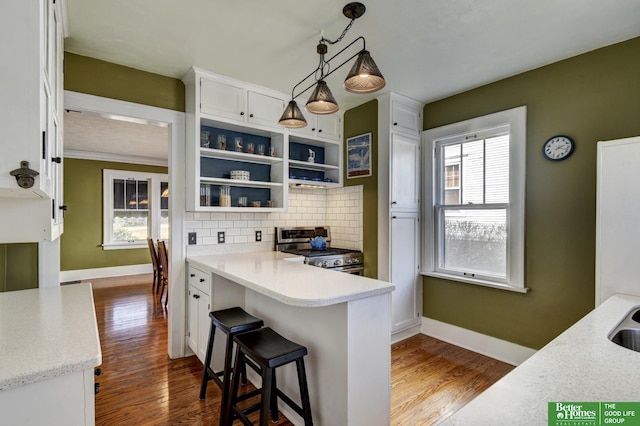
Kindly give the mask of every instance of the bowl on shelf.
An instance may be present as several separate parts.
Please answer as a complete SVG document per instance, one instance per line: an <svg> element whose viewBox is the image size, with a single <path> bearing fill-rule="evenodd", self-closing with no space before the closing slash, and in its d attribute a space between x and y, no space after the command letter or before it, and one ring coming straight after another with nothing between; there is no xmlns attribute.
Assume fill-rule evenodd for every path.
<svg viewBox="0 0 640 426"><path fill-rule="evenodd" d="M250 180L250 172L245 170L231 170L230 173L230 178L233 180Z"/></svg>

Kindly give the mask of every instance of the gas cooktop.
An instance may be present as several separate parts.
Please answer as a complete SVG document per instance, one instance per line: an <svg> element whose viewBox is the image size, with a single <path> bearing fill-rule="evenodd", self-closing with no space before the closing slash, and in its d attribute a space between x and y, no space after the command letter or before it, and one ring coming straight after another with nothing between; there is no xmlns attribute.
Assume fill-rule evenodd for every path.
<svg viewBox="0 0 640 426"><path fill-rule="evenodd" d="M281 250L284 252L301 256L308 257L333 256L350 254L355 253L362 253L358 250L347 249L337 248L328 248L324 250L302 249L287 249Z"/></svg>

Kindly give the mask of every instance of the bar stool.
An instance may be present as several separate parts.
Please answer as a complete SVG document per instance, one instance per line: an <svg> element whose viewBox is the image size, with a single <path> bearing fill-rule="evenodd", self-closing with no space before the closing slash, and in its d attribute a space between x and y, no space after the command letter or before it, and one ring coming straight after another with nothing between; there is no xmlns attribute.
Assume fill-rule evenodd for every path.
<svg viewBox="0 0 640 426"><path fill-rule="evenodd" d="M234 307L232 308L215 311L209 313L211 324L205 359L203 377L199 397L201 400L205 399L208 381L213 380L222 390L222 398L221 413L227 402L230 385L230 378L232 371L231 365L233 349L234 336L240 333L261 328L265 322L264 321L249 314L240 307ZM223 370L218 372L214 372L212 367L210 367L216 327L228 336L227 337L224 366ZM244 364L241 370L243 384L246 384L246 367ZM260 372L257 366L250 364L258 372Z"/></svg>
<svg viewBox="0 0 640 426"><path fill-rule="evenodd" d="M277 398L279 398L293 409L304 419L305 426L312 426L312 416L303 357L307 354L307 348L284 338L269 327L238 334L233 338L237 346L231 389L231 393L226 406L223 406L226 425L231 425L235 415L246 425L252 425L246 415L260 408L260 426L267 426L269 422L269 411L271 415L271 420L275 422L278 418ZM239 409L238 402L245 399L245 395L238 396L239 376L246 362L253 360L261 369L262 385L260 390L261 402L244 409ZM302 408L276 387L276 368L288 364L294 361L296 363Z"/></svg>

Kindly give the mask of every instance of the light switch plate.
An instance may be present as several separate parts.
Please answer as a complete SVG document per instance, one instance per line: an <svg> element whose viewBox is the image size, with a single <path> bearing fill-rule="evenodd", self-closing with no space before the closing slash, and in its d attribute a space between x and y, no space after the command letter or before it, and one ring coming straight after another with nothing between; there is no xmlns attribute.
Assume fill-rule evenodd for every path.
<svg viewBox="0 0 640 426"><path fill-rule="evenodd" d="M219 244L225 243L225 232L222 231L217 233L218 241Z"/></svg>
<svg viewBox="0 0 640 426"><path fill-rule="evenodd" d="M188 243L189 245L193 245L197 244L197 239L196 241L197 236L196 232L189 232L188 235Z"/></svg>

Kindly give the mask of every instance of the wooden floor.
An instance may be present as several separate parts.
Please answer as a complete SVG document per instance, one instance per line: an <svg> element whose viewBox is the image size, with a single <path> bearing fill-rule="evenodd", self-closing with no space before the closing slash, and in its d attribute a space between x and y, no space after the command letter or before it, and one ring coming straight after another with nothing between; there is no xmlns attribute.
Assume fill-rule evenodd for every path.
<svg viewBox="0 0 640 426"><path fill-rule="evenodd" d="M101 390L96 396L96 425L211 425L219 423L220 390L210 381L206 401L199 401L198 396L203 366L195 356L171 361L167 355L167 314L157 296L152 295L149 275L132 277L94 280L94 296L103 357L102 375L97 378ZM419 335L392 345L392 425L435 425L442 421L511 370L512 366L423 335ZM278 425L292 425L285 418Z"/></svg>

